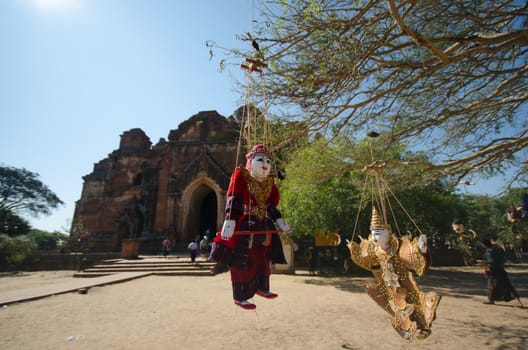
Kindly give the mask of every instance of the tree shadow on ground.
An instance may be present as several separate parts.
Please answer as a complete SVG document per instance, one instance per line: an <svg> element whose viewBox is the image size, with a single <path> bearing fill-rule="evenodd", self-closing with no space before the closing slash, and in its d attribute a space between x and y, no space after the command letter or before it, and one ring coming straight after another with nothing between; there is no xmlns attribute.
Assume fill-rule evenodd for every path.
<svg viewBox="0 0 528 350"><path fill-rule="evenodd" d="M486 296L487 282L483 272L483 267L473 266L465 267L432 267L420 278L416 278L418 285L425 290L435 290L439 295L461 298L471 298L474 296ZM362 271L354 275L340 276L321 276L306 280L305 283L319 285L330 285L345 291L353 293L365 293L364 285L368 283L373 283L374 279L370 272ZM523 299L528 296L528 264L521 264L506 267L511 283Z"/></svg>
<svg viewBox="0 0 528 350"><path fill-rule="evenodd" d="M499 313L514 314L517 321L513 324L503 325L488 318L472 314L466 314L462 317L455 314L442 313L443 322L437 324L433 333L440 334L447 334L454 339L462 339L474 337L478 335L481 348L492 349L525 349L528 338L526 327L528 320L528 304L519 312L513 312L519 309L516 300L509 303L497 303L493 308L501 308ZM417 283L425 292L434 291L441 295L462 300L480 298L481 300L475 303L485 300L487 283L482 266L458 267L438 267L432 266L422 278L417 279ZM320 276L307 279L303 282L310 284L331 286L350 293L361 293L366 295L364 284L374 282L374 278L369 272L363 271L357 274L355 270L353 275L342 276ZM528 298L528 264L508 265L506 269L512 283L522 298ZM448 348L449 341L434 340L429 344L431 349ZM352 342L341 345L345 349L355 349L364 348L360 345L356 347ZM413 344L406 345L409 349L426 348L418 343L415 348Z"/></svg>

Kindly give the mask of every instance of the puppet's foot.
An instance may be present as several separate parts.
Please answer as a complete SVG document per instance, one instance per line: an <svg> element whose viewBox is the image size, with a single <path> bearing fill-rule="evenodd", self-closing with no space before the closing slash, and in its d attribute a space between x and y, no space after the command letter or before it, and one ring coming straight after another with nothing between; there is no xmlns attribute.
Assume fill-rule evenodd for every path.
<svg viewBox="0 0 528 350"><path fill-rule="evenodd" d="M251 310L256 308L256 305L249 302L245 300L243 301L234 300L234 303L244 309Z"/></svg>
<svg viewBox="0 0 528 350"><path fill-rule="evenodd" d="M395 315L393 320L391 322L393 327L398 333L401 337L408 341L412 340L416 332L417 328L416 322L412 321L408 318L399 316L400 315Z"/></svg>
<svg viewBox="0 0 528 350"><path fill-rule="evenodd" d="M436 318L436 310L441 299L441 297L434 292L429 292L425 294L423 317L424 315L425 325L424 329L429 329L432 323Z"/></svg>
<svg viewBox="0 0 528 350"><path fill-rule="evenodd" d="M257 290L256 293L258 295L265 298L269 299L273 299L278 297L278 294L267 291Z"/></svg>
<svg viewBox="0 0 528 350"><path fill-rule="evenodd" d="M484 301L483 304L487 304L490 305L494 304L494 301L492 301L486 300L488 301Z"/></svg>
<svg viewBox="0 0 528 350"><path fill-rule="evenodd" d="M418 339L422 339L422 340L426 338L431 334L431 330L429 329L421 329L416 336Z"/></svg>

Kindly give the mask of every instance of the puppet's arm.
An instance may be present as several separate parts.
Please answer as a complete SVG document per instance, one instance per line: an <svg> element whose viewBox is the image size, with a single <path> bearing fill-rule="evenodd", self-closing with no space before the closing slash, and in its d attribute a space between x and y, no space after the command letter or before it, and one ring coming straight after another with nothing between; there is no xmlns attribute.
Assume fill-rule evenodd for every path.
<svg viewBox="0 0 528 350"><path fill-rule="evenodd" d="M409 269L415 271L418 276L422 276L426 271L431 264L431 256L427 244L427 239L425 235L422 235L418 238L415 237L411 242L407 237L401 237L401 243L399 252L400 258Z"/></svg>
<svg viewBox="0 0 528 350"><path fill-rule="evenodd" d="M275 222L281 231L287 232L291 232L292 230L290 226L286 223L280 212L276 207L275 204L269 204L267 210L268 216L271 220Z"/></svg>
<svg viewBox="0 0 528 350"><path fill-rule="evenodd" d="M369 252L369 241L364 239L360 237L361 240L359 244L353 241L349 242L350 255L353 262L360 267L368 271L372 271L372 267L378 263Z"/></svg>

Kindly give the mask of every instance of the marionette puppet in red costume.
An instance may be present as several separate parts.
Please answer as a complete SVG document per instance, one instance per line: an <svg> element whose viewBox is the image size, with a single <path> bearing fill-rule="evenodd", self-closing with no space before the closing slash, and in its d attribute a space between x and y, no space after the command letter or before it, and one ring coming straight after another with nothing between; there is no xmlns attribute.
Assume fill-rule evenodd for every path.
<svg viewBox="0 0 528 350"><path fill-rule="evenodd" d="M238 166L232 175L227 193L226 210L225 220L221 232L215 239L217 246L212 256L215 260L229 266L232 284L234 303L245 309L256 309L255 305L247 300L256 294L262 297L270 299L276 298L278 295L270 291L271 263L282 264L286 263L278 231L290 232L291 228L286 223L277 207L280 200L280 195L271 172L272 165L269 152L264 145L256 145L246 156L247 160L245 168Z"/></svg>

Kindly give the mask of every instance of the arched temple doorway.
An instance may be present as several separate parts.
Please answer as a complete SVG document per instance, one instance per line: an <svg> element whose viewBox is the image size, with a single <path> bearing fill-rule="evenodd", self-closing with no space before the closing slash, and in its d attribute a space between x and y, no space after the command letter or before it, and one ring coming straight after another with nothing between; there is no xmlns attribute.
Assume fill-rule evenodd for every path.
<svg viewBox="0 0 528 350"><path fill-rule="evenodd" d="M223 197L219 186L210 179L204 176L197 179L190 184L184 192L182 203L183 203L183 224L181 236L185 243L195 239L198 234L202 238L206 230L210 229L212 239L218 230L219 220L223 220L223 216L220 215L223 209Z"/></svg>
<svg viewBox="0 0 528 350"><path fill-rule="evenodd" d="M201 205L200 210L200 216L199 223L200 225L199 232L202 233L206 232L208 229L211 235L209 238L213 237L217 230L217 214L218 208L217 201L217 197L214 191L211 190L204 198Z"/></svg>

